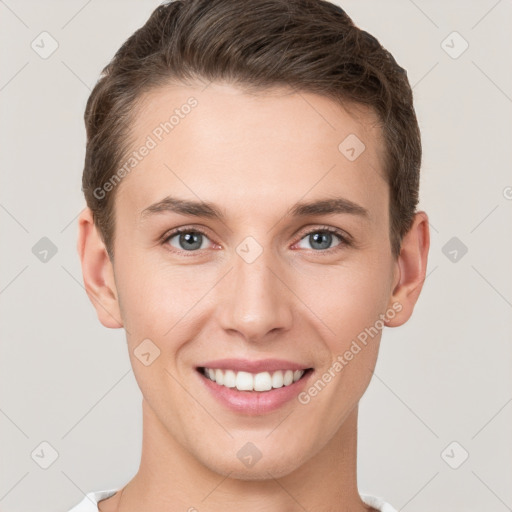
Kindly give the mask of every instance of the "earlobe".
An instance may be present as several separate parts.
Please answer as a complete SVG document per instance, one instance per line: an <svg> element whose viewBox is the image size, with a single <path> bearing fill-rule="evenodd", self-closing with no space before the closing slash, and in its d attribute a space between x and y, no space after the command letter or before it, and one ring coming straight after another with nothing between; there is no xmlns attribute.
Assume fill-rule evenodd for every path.
<svg viewBox="0 0 512 512"><path fill-rule="evenodd" d="M81 262L84 285L88 296L96 310L99 320L105 327L114 328L123 327L120 311L118 296L113 273L113 267L100 234L94 223L92 213L89 208L85 208L80 214L78 222L78 232L77 249Z"/></svg>
<svg viewBox="0 0 512 512"><path fill-rule="evenodd" d="M399 314L386 321L385 326L394 327L402 325L410 318L423 286L425 280L430 240L428 217L425 212L421 211L416 213L413 223L409 231L403 238L401 250L397 263L397 269L398 281L395 285L390 300L389 307L399 310Z"/></svg>

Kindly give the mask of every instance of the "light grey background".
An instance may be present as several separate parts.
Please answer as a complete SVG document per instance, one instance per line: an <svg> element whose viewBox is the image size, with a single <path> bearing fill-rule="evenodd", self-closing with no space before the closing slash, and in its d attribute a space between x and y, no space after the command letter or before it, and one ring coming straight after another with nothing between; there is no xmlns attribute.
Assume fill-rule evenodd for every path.
<svg viewBox="0 0 512 512"><path fill-rule="evenodd" d="M512 417L511 278L512 140L511 1L346 0L340 3L359 26L373 33L407 71L414 91L424 148L420 207L428 212L432 227L428 277L413 316L404 327L385 330L375 375L360 405L359 492L382 496L399 510L429 512L433 510L501 512L512 509ZM141 425L141 395L132 372L122 331L102 328L82 286L81 270L76 252L76 217L85 204L80 188L85 138L82 116L87 97L100 72L124 40L146 20L158 1L38 1L0 0L0 139L1 143L0 212L1 239L0 296L1 329L0 464L0 511L65 511L83 498L85 492L123 486L137 470L140 457ZM43 236L51 240L58 252L43 262L31 251ZM39 52L51 50L51 40L39 34L46 30L60 46L45 60L30 46L33 40ZM39 465L51 462L51 448L40 443L47 441L59 456L47 470ZM456 246L446 245L454 236L469 249L465 255ZM459 56L466 40L470 47Z"/></svg>

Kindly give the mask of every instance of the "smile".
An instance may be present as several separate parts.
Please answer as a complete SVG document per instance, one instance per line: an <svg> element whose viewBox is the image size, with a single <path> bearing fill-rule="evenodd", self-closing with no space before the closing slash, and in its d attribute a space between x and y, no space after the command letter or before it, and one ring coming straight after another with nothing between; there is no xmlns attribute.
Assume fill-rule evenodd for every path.
<svg viewBox="0 0 512 512"><path fill-rule="evenodd" d="M270 413L278 410L287 404L291 407L299 394L315 374L315 370L306 363L273 358L256 360L237 358L226 358L201 362L196 368L196 374L199 378L201 383L219 405L236 413L255 416Z"/></svg>
<svg viewBox="0 0 512 512"><path fill-rule="evenodd" d="M298 381L304 375L307 370L279 370L271 372L267 371L256 373L252 373L244 371L237 371L229 369L217 369L201 367L199 370L203 375L219 385L229 388L235 388L239 391L250 391L263 392L289 386Z"/></svg>

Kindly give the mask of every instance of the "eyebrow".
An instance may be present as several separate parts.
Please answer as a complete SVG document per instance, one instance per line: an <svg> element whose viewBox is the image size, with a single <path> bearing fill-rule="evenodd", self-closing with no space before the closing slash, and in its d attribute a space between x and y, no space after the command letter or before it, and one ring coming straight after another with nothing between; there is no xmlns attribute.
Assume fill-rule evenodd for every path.
<svg viewBox="0 0 512 512"><path fill-rule="evenodd" d="M163 199L144 209L141 213L142 218L165 212L172 212L184 215L206 218L217 219L223 221L225 220L225 216L221 210L214 204L209 202L188 200L168 196ZM369 219L370 215L368 210L360 205L344 198L327 198L306 202L296 203L287 214L293 217L302 217L318 215L341 214L347 214L356 215L364 218Z"/></svg>

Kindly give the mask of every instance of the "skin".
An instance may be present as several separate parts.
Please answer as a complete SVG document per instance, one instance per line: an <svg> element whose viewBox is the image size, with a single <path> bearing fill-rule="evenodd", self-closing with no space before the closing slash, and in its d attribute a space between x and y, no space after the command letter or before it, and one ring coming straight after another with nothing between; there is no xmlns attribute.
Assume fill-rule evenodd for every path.
<svg viewBox="0 0 512 512"><path fill-rule="evenodd" d="M153 129L193 95L199 103L122 181L115 191L116 233L112 263L87 207L80 215L78 247L86 290L103 325L112 328L125 327L133 371L143 396L143 444L140 468L131 481L111 498L99 502L100 511L184 511L194 507L199 511L233 511L262 512L322 511L355 512L372 510L359 496L356 478L358 404L371 379L378 353L382 330L306 405L294 399L275 411L255 417L233 412L219 404L202 383L195 368L200 362L227 357L255 359L284 358L315 368L312 384L349 348L353 340L397 303L402 310L384 324L390 327L403 325L411 315L425 279L429 241L427 213L418 211L397 260L392 257L389 235L389 188L382 169L384 150L381 130L372 111L353 104L348 111L323 96L275 88L255 95L228 84L213 83L169 86L145 95L133 123L134 149L141 146ZM214 202L225 214L224 222L167 212L141 217L141 212L170 194L179 198ZM345 213L294 218L286 214L298 201L343 197L367 209L368 217ZM205 230L201 248L189 252L177 236L166 242L161 237L177 226ZM339 229L353 237L353 245L344 245L334 234L327 249L318 248L311 236L326 226ZM355 161L349 161L337 147L350 134L355 134L367 147ZM249 265L235 249L249 235L261 245L262 254ZM143 365L133 352L148 337L161 352L149 366ZM253 467L247 467L237 458L237 451L251 441L263 455Z"/></svg>

